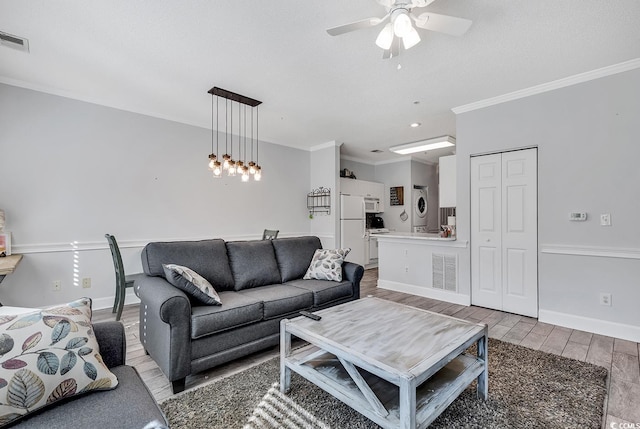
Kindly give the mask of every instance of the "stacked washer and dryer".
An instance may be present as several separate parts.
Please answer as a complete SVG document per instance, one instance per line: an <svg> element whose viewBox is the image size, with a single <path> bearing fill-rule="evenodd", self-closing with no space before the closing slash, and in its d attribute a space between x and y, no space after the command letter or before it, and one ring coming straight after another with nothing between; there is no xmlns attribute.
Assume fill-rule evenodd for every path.
<svg viewBox="0 0 640 429"><path fill-rule="evenodd" d="M412 190L412 202L413 206L412 221L412 232L421 233L428 233L428 219L427 215L428 209L428 187L415 187Z"/></svg>

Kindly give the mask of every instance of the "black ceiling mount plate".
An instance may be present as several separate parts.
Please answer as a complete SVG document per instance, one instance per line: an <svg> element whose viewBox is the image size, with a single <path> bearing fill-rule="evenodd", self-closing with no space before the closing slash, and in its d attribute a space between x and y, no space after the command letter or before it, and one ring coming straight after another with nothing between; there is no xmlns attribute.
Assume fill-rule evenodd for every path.
<svg viewBox="0 0 640 429"><path fill-rule="evenodd" d="M234 101L251 106L251 107L255 107L262 103L262 102L242 95L237 93L233 92L217 87L214 87L208 91L208 93Z"/></svg>

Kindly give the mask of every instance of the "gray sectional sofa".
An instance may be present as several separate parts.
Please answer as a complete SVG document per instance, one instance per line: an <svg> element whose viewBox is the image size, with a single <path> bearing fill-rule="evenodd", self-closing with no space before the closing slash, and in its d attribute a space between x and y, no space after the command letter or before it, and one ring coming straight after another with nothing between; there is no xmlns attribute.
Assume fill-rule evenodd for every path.
<svg viewBox="0 0 640 429"><path fill-rule="evenodd" d="M142 251L142 264L146 276L137 283L135 290L140 299L140 339L147 353L153 358L172 384L174 394L184 390L186 377L279 343L279 322L284 318L297 316L300 310L318 310L359 298L360 283L364 270L362 266L347 262L342 265L342 281L303 279L316 250L321 248L319 237L307 236L269 240L225 242L221 239L194 241L149 243ZM169 283L164 277L163 264L175 264L190 268L210 282L219 294L222 305L203 305Z"/></svg>

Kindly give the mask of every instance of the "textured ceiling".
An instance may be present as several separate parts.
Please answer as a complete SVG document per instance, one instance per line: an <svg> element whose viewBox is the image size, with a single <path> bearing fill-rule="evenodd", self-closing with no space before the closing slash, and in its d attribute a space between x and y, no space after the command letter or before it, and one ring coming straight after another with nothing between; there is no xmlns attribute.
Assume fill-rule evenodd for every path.
<svg viewBox="0 0 640 429"><path fill-rule="evenodd" d="M324 29L369 17L384 15L385 9L374 0L245 0L103 0L1 0L0 5L0 30L30 39L30 55L0 46L0 81L204 127L211 128L211 99L207 91L214 85L260 100L260 140L306 149L334 140L343 144L342 154L373 163L400 157L387 151L390 146L449 134L455 136L455 117L452 108L640 57L640 1L636 0L438 0L424 10L471 19L474 25L460 38L419 29L422 43L390 60L382 60L382 52L374 43L380 28L365 29L333 38ZM420 128L409 128L411 122L421 122ZM369 152L374 149L384 150L378 154Z"/></svg>

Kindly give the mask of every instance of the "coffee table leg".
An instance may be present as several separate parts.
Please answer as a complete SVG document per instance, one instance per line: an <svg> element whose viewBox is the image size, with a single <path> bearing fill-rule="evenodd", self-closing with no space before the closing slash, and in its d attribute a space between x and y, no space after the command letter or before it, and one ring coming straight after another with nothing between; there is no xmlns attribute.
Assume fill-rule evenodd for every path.
<svg viewBox="0 0 640 429"><path fill-rule="evenodd" d="M283 393L288 393L290 389L291 373L291 369L286 366L285 362L291 351L291 334L286 329L287 319L283 319L280 324L280 391Z"/></svg>
<svg viewBox="0 0 640 429"><path fill-rule="evenodd" d="M485 335L478 340L477 345L477 354L478 358L484 360L484 371L478 376L477 381L477 394L485 400L488 398L488 338L485 332Z"/></svg>
<svg viewBox="0 0 640 429"><path fill-rule="evenodd" d="M416 429L416 388L415 383L407 379L402 379L399 387L400 403L399 401L400 415L400 429Z"/></svg>

